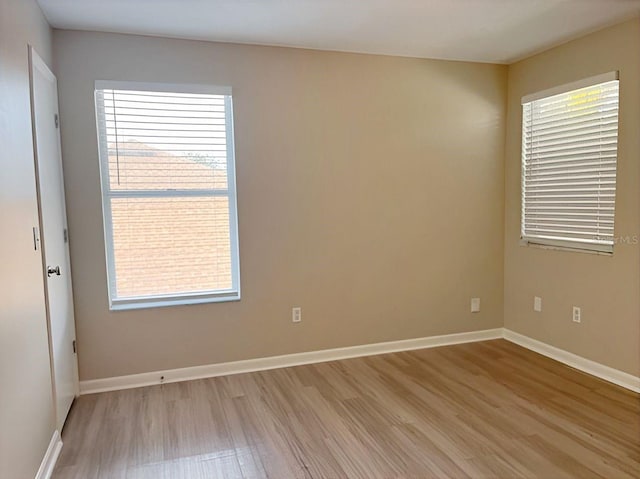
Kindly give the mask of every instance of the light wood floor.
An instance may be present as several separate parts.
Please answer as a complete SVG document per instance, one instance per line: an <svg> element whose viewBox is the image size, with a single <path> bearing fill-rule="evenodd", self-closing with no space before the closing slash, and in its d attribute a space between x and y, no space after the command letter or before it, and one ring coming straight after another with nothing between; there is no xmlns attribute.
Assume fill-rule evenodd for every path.
<svg viewBox="0 0 640 479"><path fill-rule="evenodd" d="M53 478L190 478L422 478L441 477L640 478L640 396L604 382L502 340L491 341L364 358L84 396L76 401L63 434L64 447Z"/></svg>

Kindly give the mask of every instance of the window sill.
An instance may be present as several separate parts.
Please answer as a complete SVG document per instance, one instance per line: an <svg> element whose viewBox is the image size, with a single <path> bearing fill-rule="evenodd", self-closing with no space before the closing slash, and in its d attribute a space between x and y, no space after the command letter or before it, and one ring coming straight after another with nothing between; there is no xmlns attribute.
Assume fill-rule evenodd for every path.
<svg viewBox="0 0 640 479"><path fill-rule="evenodd" d="M152 297L121 300L114 300L110 302L110 311L120 311L158 308L174 306L178 306L237 301L241 299L239 291L233 293L198 295L188 295L168 297Z"/></svg>
<svg viewBox="0 0 640 479"><path fill-rule="evenodd" d="M613 251L602 251L584 248L567 246L554 245L537 243L531 242L525 239L520 239L519 244L520 246L529 247L540 249L560 251L564 251L578 253L584 253L589 254L609 257L613 256Z"/></svg>

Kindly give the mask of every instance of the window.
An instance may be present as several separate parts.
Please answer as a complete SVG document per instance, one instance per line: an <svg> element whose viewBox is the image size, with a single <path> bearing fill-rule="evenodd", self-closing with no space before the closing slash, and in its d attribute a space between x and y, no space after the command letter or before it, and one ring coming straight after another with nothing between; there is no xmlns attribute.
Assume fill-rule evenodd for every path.
<svg viewBox="0 0 640 479"><path fill-rule="evenodd" d="M618 74L614 72L532 95L523 98L522 153L522 201L521 238L528 243L612 253L614 241L614 221L616 186L617 141L618 129Z"/></svg>
<svg viewBox="0 0 640 479"><path fill-rule="evenodd" d="M171 85L97 81L95 91L110 309L124 309L219 301L238 300L240 293L231 88L191 85Z"/></svg>

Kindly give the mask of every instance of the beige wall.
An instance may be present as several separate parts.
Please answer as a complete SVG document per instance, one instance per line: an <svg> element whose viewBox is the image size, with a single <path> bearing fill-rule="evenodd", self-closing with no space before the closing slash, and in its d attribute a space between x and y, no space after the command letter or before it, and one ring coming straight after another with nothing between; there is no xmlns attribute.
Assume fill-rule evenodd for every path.
<svg viewBox="0 0 640 479"><path fill-rule="evenodd" d="M499 327L503 325L503 164L506 68L501 66L212 43L124 35L54 31L55 66L58 76L81 380L312 350ZM108 312L99 176L92 87L95 79L201 83L232 85L234 96L242 297L239 302L120 312ZM470 297L482 297L482 313L469 313ZM291 324L292 306L303 308L303 323Z"/></svg>
<svg viewBox="0 0 640 479"><path fill-rule="evenodd" d="M32 229L38 222L31 126L27 44L31 42L46 62L51 60L51 31L34 0L0 0L0 244L0 264L2 268L0 289L0 477L8 479L34 478L55 428L40 251L34 251Z"/></svg>
<svg viewBox="0 0 640 479"><path fill-rule="evenodd" d="M505 327L584 357L635 375L640 374L640 248L637 243L640 229L640 20L633 20L579 39L509 66L508 113L506 146L505 231ZM636 244L618 244L612 257L562 251L552 251L519 245L520 185L521 97L526 94L613 70L620 70L619 146L615 230L616 237L636 239ZM571 322L571 309L574 304L582 308L582 322L578 324ZM533 295L543 297L543 313L533 313Z"/></svg>

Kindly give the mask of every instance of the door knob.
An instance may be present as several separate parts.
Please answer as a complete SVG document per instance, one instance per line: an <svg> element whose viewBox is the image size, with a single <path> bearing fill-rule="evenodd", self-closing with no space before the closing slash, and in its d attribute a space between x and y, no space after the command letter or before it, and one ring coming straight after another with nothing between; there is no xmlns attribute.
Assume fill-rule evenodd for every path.
<svg viewBox="0 0 640 479"><path fill-rule="evenodd" d="M47 276L50 277L54 274L58 276L62 275L61 274L59 265L54 268L55 267L48 266L47 269Z"/></svg>

